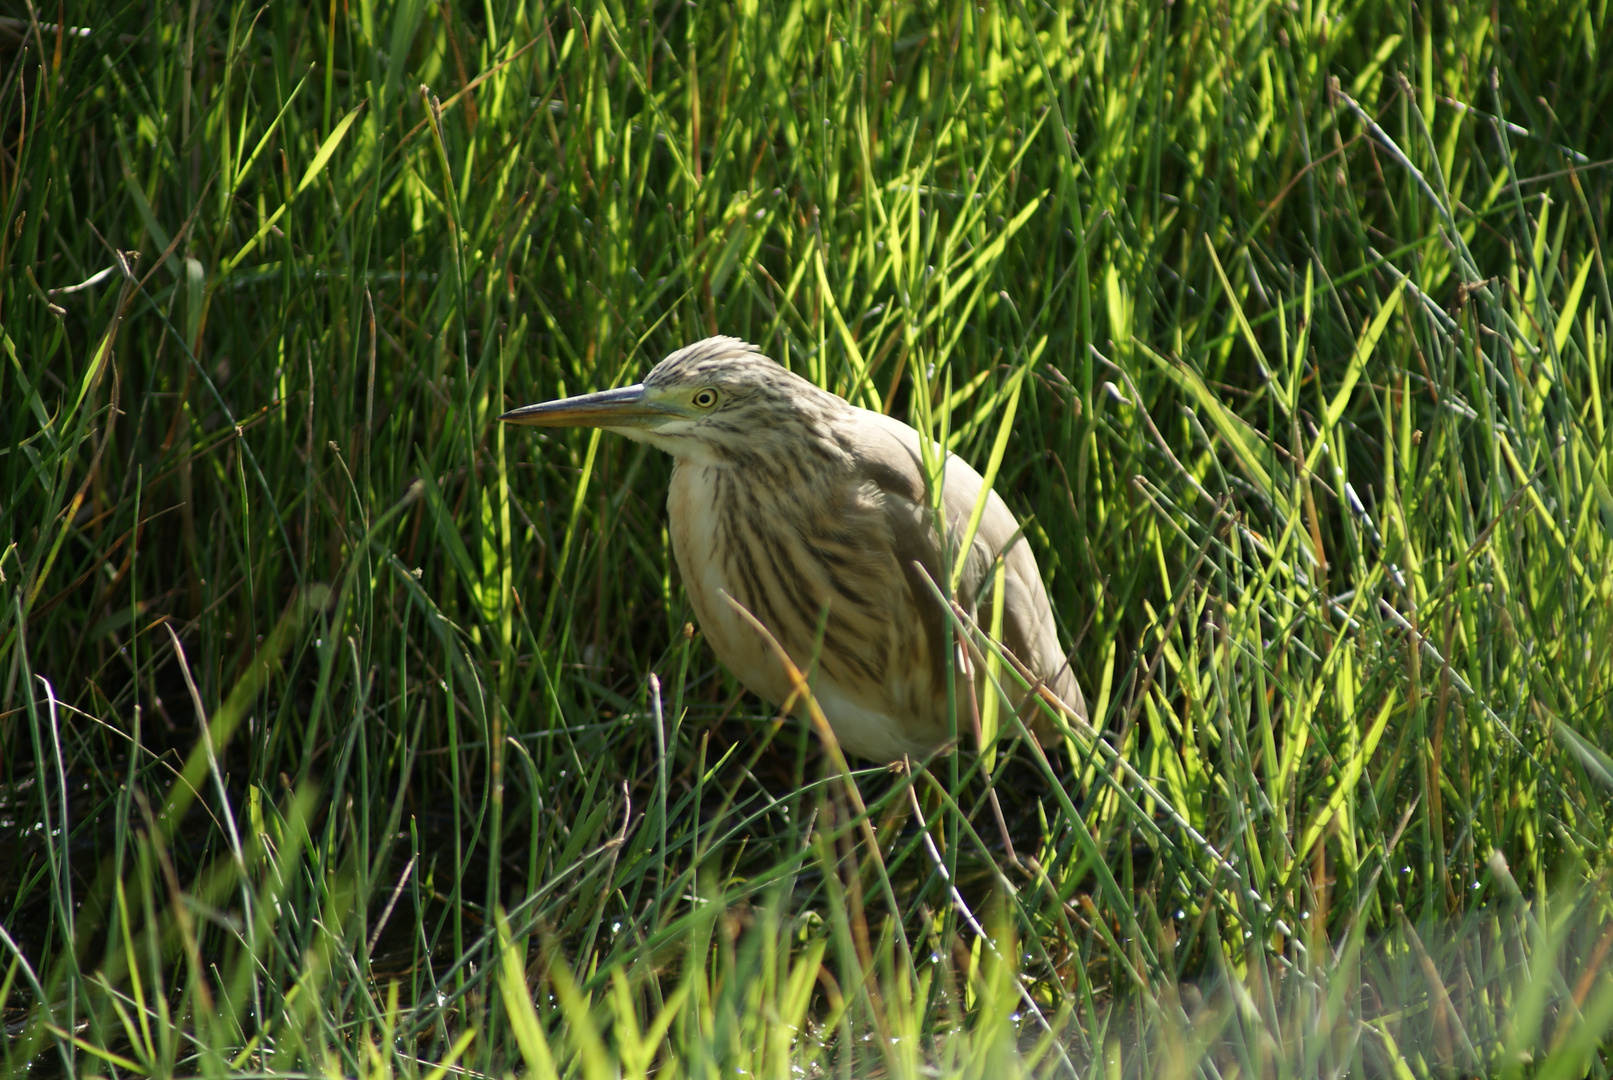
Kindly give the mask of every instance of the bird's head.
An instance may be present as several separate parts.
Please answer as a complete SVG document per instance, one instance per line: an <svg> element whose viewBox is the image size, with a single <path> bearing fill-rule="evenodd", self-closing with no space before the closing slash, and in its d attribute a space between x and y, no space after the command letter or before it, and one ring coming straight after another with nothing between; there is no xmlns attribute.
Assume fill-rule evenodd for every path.
<svg viewBox="0 0 1613 1080"><path fill-rule="evenodd" d="M747 343L731 337L711 337L668 355L639 384L524 406L501 415L500 421L531 426L603 428L650 444L688 461L707 463L747 456L781 429L814 422L829 410L845 407L845 403L785 369Z"/></svg>

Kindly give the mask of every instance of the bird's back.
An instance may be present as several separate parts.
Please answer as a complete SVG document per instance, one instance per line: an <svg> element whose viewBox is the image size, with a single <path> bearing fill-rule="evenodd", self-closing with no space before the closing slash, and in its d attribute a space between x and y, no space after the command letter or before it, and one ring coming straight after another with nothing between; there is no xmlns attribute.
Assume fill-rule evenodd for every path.
<svg viewBox="0 0 1613 1080"><path fill-rule="evenodd" d="M984 630L990 627L996 560L1001 554L1004 566L1004 588L1002 644L1063 703L1084 719L1087 707L1067 655L1059 643L1057 626L1049 598L1034 555L1015 516L996 492L988 489L978 526L959 578L956 599ZM947 454L942 496L952 552L959 551L985 480L962 457ZM860 409L863 430L900 443L916 469L921 469L918 431L897 419ZM931 571L938 583L942 579L936 569ZM1041 717L1028 715L1027 722Z"/></svg>

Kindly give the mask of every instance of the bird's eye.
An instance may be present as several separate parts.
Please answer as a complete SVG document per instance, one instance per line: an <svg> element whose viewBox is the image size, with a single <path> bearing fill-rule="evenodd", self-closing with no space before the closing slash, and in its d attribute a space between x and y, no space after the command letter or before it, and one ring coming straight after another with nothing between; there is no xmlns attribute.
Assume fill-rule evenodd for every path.
<svg viewBox="0 0 1613 1080"><path fill-rule="evenodd" d="M704 409L709 409L717 403L718 397L716 390L709 388L703 388L693 395L692 401L695 406Z"/></svg>

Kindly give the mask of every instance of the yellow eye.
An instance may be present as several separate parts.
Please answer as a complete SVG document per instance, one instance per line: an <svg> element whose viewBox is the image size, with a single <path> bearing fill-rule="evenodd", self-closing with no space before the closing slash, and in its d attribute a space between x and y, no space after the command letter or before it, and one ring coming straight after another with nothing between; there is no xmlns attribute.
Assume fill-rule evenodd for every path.
<svg viewBox="0 0 1613 1080"><path fill-rule="evenodd" d="M717 402L719 396L713 388L703 388L695 393L692 399L693 404L697 407L704 409L712 408Z"/></svg>

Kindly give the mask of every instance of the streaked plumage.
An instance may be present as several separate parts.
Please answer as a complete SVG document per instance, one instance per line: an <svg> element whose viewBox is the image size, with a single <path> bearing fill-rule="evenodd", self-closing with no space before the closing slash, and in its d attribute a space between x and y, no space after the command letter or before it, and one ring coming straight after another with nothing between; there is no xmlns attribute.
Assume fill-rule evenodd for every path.
<svg viewBox="0 0 1613 1080"><path fill-rule="evenodd" d="M790 681L767 645L721 598L727 592L756 616L805 670L823 627L813 691L844 750L881 761L931 752L948 738L945 615L915 565L942 582L942 551L928 500L918 432L898 420L862 409L799 378L738 339L715 336L673 353L652 370L641 385L517 409L501 418L516 423L600 426L671 452L675 462L668 502L673 550L697 617L718 658L751 690L775 705L790 697ZM990 492L956 595L961 607L989 622L989 591L994 561L1006 544L1003 643L1061 700L1084 716L1083 698L1059 644L1053 614L1033 556L1006 504ZM949 454L942 491L952 548L959 546L983 479L967 463Z"/></svg>

